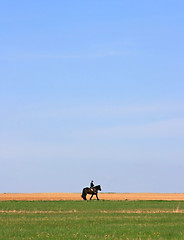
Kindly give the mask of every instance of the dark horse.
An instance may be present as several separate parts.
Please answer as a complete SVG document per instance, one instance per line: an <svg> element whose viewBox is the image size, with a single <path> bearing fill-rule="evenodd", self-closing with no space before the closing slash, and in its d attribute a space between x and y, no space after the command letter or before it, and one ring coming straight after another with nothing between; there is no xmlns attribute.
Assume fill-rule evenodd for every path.
<svg viewBox="0 0 184 240"><path fill-rule="evenodd" d="M101 186L99 185L96 186L91 188L87 187L83 189L82 194L82 198L85 200L87 200L86 197L87 194L91 194L90 201L95 194L98 201L99 200L98 195L98 190L101 191Z"/></svg>

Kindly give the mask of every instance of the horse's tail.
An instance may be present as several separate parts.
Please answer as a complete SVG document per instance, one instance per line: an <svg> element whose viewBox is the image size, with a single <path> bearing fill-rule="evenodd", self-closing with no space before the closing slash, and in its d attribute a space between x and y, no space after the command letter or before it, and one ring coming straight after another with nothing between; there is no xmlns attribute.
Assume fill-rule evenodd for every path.
<svg viewBox="0 0 184 240"><path fill-rule="evenodd" d="M86 199L85 187L82 192L81 198L82 197L85 201Z"/></svg>

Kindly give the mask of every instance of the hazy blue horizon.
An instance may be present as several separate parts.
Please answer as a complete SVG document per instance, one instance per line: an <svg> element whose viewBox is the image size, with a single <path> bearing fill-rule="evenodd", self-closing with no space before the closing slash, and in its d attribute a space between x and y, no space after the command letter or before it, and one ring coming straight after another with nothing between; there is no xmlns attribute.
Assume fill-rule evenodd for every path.
<svg viewBox="0 0 184 240"><path fill-rule="evenodd" d="M96 185L101 184L103 192L136 192L183 193L184 169L184 36L184 2L180 0L142 1L122 1L118 0L96 1L36 1L8 0L1 3L0 16L0 109L1 113L0 122L0 193L67 192L81 192L82 188L88 186L92 178Z"/></svg>

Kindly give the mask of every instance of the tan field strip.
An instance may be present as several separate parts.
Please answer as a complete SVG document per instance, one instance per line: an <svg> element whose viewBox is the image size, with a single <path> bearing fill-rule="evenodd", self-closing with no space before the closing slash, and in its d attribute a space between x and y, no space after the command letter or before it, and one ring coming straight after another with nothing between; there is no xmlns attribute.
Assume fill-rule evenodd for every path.
<svg viewBox="0 0 184 240"><path fill-rule="evenodd" d="M131 201L138 200L171 200L184 201L184 193L99 193L99 199L104 200L112 200L116 201L121 200L127 200ZM50 201L67 200L82 200L81 195L81 193L3 193L5 194L0 194L0 201L15 200L37 201L40 200ZM88 194L87 198L88 200L90 196ZM93 199L97 198L94 195Z"/></svg>

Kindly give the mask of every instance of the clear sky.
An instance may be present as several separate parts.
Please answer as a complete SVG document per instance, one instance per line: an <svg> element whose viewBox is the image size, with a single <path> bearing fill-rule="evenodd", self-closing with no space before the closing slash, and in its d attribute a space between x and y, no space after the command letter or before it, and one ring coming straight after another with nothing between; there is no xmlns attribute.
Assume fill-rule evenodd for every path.
<svg viewBox="0 0 184 240"><path fill-rule="evenodd" d="M128 1L120 0L78 0L64 1L30 0L1 1L0 14L0 192L81 192L82 188L88 186L91 180L96 184L101 184L103 192L184 192L184 0L132 0Z"/></svg>

